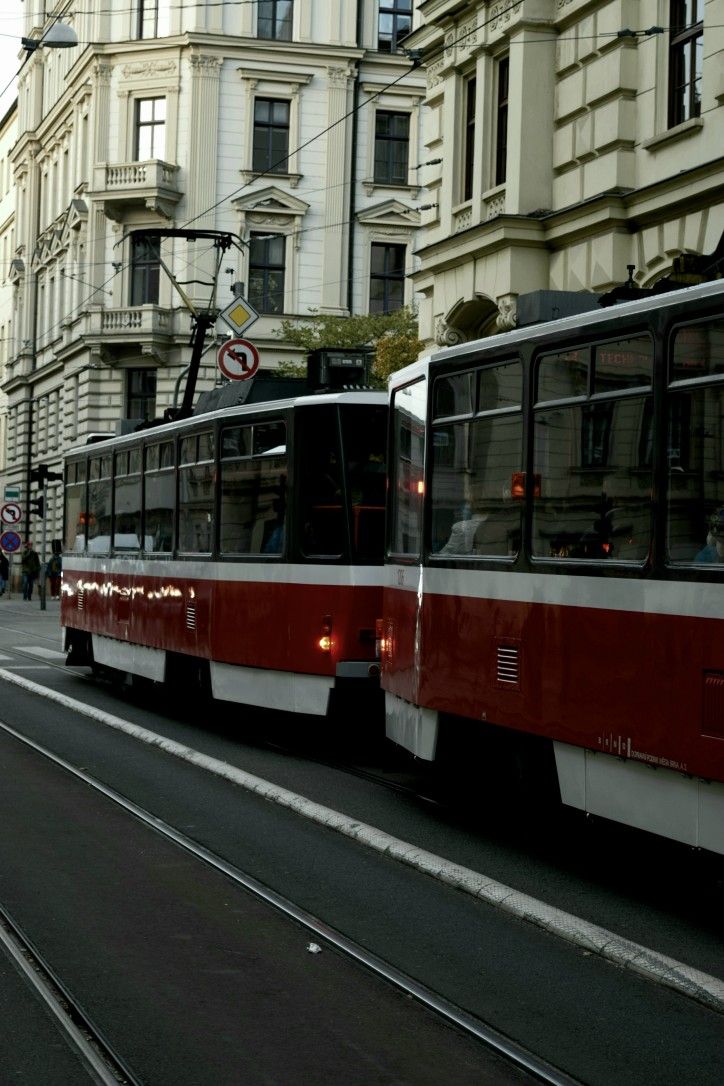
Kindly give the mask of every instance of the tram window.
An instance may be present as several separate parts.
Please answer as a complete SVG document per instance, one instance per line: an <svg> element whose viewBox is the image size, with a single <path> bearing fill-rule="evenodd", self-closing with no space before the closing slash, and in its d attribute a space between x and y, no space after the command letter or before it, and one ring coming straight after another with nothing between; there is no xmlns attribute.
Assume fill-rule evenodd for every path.
<svg viewBox="0 0 724 1086"><path fill-rule="evenodd" d="M300 496L300 525L301 547L304 554L311 557L337 558L346 550L346 523L342 466L343 462L339 442L339 418L336 408L329 404L299 411L296 416L297 446L301 451L299 459L298 491Z"/></svg>
<svg viewBox="0 0 724 1086"><path fill-rule="evenodd" d="M724 374L724 320L710 320L709 322L680 328L675 333L671 358L670 380L677 381Z"/></svg>
<svg viewBox="0 0 724 1086"><path fill-rule="evenodd" d="M115 550L130 551L138 551L141 546L141 478L139 474L117 478L114 489L114 517L113 546Z"/></svg>
<svg viewBox="0 0 724 1086"><path fill-rule="evenodd" d="M358 561L381 562L383 558L386 485L386 435L387 409L383 406L345 405L340 410L342 428L343 462L347 480L347 493L351 506L351 535L353 558Z"/></svg>
<svg viewBox="0 0 724 1086"><path fill-rule="evenodd" d="M115 476L124 476L128 474L128 451L116 453L115 462Z"/></svg>
<svg viewBox="0 0 724 1086"><path fill-rule="evenodd" d="M163 443L160 447L160 465L161 469L173 467L175 463L174 450L174 443L170 441Z"/></svg>
<svg viewBox="0 0 724 1086"><path fill-rule="evenodd" d="M614 341L596 346L594 352L594 393L616 392L634 387L651 386L653 374L653 342L648 334Z"/></svg>
<svg viewBox="0 0 724 1086"><path fill-rule="evenodd" d="M676 564L712 564L724 572L724 385L713 384L672 395L669 401L668 441L667 552L669 562Z"/></svg>
<svg viewBox="0 0 724 1086"><path fill-rule="evenodd" d="M537 379L537 401L541 402L583 397L588 393L589 353L587 349L581 349L554 353L541 356L538 362Z"/></svg>
<svg viewBox="0 0 724 1086"><path fill-rule="evenodd" d="M129 474L139 473L141 470L141 448L136 448L129 451L129 466L128 468Z"/></svg>
<svg viewBox="0 0 724 1086"><path fill-rule="evenodd" d="M286 455L253 457L232 455L228 451L236 447L247 450L251 447L251 426L226 431L222 437L222 449L228 450L221 462L220 548L222 553L238 555L280 555L284 549L286 526ZM286 429L284 423L274 424L276 447L285 447ZM261 447L269 443L264 438Z"/></svg>
<svg viewBox="0 0 724 1086"><path fill-rule="evenodd" d="M520 472L522 464L522 415L517 412L501 414L436 428L433 435L432 500L432 549L436 554L458 556L513 557L520 549L522 504L511 492L512 475Z"/></svg>
<svg viewBox="0 0 724 1086"><path fill-rule="evenodd" d="M148 472L158 471L160 464L160 446L157 444L145 448L145 471Z"/></svg>
<svg viewBox="0 0 724 1086"><path fill-rule="evenodd" d="M541 477L540 494L535 495L532 552L537 557L643 562L648 555L651 531L651 504L652 468L641 464L640 457L643 435L649 416L648 397L639 396L610 401L562 406L538 411L535 416L534 445L534 472Z"/></svg>
<svg viewBox="0 0 724 1086"><path fill-rule="evenodd" d="M207 432L203 432L198 435L198 461L203 462L213 460L214 456L214 436L212 431Z"/></svg>
<svg viewBox="0 0 724 1086"><path fill-rule="evenodd" d="M97 553L107 553L110 547L111 533L111 500L112 496L111 457L109 455L91 460L90 469L90 480L88 486L88 497L87 532L88 550Z"/></svg>
<svg viewBox="0 0 724 1086"><path fill-rule="evenodd" d="M221 439L221 459L245 456L251 455L252 443L252 426L244 426L230 428L223 431Z"/></svg>
<svg viewBox="0 0 724 1086"><path fill-rule="evenodd" d="M286 436L286 428L284 422L275 422L267 424L256 424L253 428L253 455L269 454L272 450L285 450Z"/></svg>
<svg viewBox="0 0 724 1086"><path fill-rule="evenodd" d="M77 469L79 465L69 465L67 472L68 480L65 491L65 503L64 520L66 531L64 546L65 551L69 553L81 552L85 549L87 516L86 511L86 489L84 481L76 481L78 473Z"/></svg>
<svg viewBox="0 0 724 1086"><path fill-rule="evenodd" d="M474 393L474 374L468 373L440 377L435 381L434 390L434 418L440 418L471 415L474 409L473 397Z"/></svg>
<svg viewBox="0 0 724 1086"><path fill-rule="evenodd" d="M144 514L143 527L144 551L156 553L170 553L173 547L173 526L175 503L175 478L173 472L168 470L152 471L147 472L145 480Z"/></svg>
<svg viewBox="0 0 724 1086"><path fill-rule="evenodd" d="M195 464L186 464L179 469L178 551L185 553L210 553L212 549L213 537L214 481L215 475L213 461Z"/></svg>
<svg viewBox="0 0 724 1086"><path fill-rule="evenodd" d="M179 463L182 465L194 464L197 460L198 443L196 435L191 435L181 439L179 450Z"/></svg>
<svg viewBox="0 0 724 1086"><path fill-rule="evenodd" d="M478 372L478 399L477 412L479 413L521 406L523 389L522 366L520 361L508 364L500 364L493 367L487 367Z"/></svg>
<svg viewBox="0 0 724 1086"><path fill-rule="evenodd" d="M426 382L422 380L396 391L393 402L393 415L392 446L390 458L391 496L392 505L391 512L390 549L393 554L418 557L421 551L424 485L425 418L426 414Z"/></svg>

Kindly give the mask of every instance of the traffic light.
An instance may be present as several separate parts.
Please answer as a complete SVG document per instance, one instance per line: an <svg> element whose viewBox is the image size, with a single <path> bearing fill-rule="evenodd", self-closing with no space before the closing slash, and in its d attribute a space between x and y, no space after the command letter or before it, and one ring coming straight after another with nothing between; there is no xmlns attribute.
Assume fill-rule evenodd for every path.
<svg viewBox="0 0 724 1086"><path fill-rule="evenodd" d="M36 468L32 468L30 474L31 483L35 483L44 488L47 482L56 481L60 481L64 478L62 472L58 472L50 471L47 464L39 464Z"/></svg>
<svg viewBox="0 0 724 1086"><path fill-rule="evenodd" d="M45 513L44 502L44 498L42 495L30 500L29 505L30 513L43 519Z"/></svg>

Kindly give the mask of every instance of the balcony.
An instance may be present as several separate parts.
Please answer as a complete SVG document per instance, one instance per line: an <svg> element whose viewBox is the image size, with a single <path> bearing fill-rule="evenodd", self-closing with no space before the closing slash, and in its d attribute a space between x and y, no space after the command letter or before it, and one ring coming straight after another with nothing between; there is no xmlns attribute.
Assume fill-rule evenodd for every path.
<svg viewBox="0 0 724 1086"><path fill-rule="evenodd" d="M106 216L122 223L127 211L136 211L141 205L170 221L174 218L175 208L183 194L179 187L178 180L179 166L159 160L150 160L143 162L104 164L95 167L93 178L94 191L90 195L103 204Z"/></svg>
<svg viewBox="0 0 724 1086"><path fill-rule="evenodd" d="M146 355L160 364L164 364L172 347L176 320L175 311L151 304L142 306L111 308L88 308L83 338L93 357L99 362L112 365L130 354Z"/></svg>

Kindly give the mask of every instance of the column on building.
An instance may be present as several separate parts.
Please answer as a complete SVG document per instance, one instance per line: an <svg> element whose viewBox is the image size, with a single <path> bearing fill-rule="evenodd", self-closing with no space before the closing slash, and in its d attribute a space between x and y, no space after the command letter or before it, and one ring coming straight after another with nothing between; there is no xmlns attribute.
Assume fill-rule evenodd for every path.
<svg viewBox="0 0 724 1086"><path fill-rule="evenodd" d="M347 313L347 262L349 231L348 224L352 178L350 136L351 131L349 118L337 124L350 110L351 75L347 67L331 67L327 69L328 89L327 126L335 125L327 133L327 193L325 206L321 304L322 312Z"/></svg>

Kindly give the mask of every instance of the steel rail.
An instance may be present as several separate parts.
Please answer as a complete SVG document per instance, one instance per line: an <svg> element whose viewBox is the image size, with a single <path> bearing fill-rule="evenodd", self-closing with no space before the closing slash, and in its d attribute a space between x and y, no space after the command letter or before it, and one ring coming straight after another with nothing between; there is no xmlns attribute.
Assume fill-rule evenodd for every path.
<svg viewBox="0 0 724 1086"><path fill-rule="evenodd" d="M444 1019L504 1057L512 1064L549 1086L581 1086L580 1081L566 1074L495 1029L450 1002L268 887L102 782L18 731L5 721L0 720L0 728L95 790L143 823L305 928L317 937L412 997Z"/></svg>

